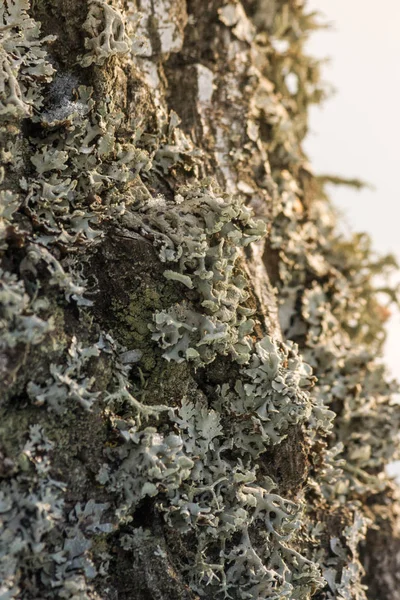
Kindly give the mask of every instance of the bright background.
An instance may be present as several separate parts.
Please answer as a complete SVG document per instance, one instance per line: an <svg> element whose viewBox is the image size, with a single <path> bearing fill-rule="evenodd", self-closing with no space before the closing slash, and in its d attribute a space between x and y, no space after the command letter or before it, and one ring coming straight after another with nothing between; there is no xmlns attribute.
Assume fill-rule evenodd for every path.
<svg viewBox="0 0 400 600"><path fill-rule="evenodd" d="M350 228L356 231L364 231L370 234L376 251L381 254L394 253L400 265L400 207L399 186L400 164L400 34L400 0L383 0L379 3L368 0L308 0L308 9L320 11L333 28L314 33L307 50L312 56L331 59L323 71L323 77L335 87L337 93L322 108L312 107L310 117L310 131L305 147L316 174L331 174L366 180L374 186L374 190L365 189L359 192L347 187L331 187L330 196L343 213ZM400 381L400 310L392 313L387 325L388 336L385 351L385 361L394 377ZM400 460L387 466L387 470L400 484Z"/></svg>
<svg viewBox="0 0 400 600"><path fill-rule="evenodd" d="M331 174L366 180L374 186L374 190L365 189L359 192L346 187L331 187L330 196L343 212L352 230L368 232L372 238L374 247L380 254L394 253L400 264L400 207L399 186L400 164L400 34L400 0L383 0L379 3L368 0L308 0L308 10L317 10L323 14L323 20L332 24L331 30L322 30L313 34L308 46L308 53L319 58L329 58L330 62L323 68L323 78L334 86L336 93L322 108L312 107L310 118L310 132L305 146L316 174ZM388 323L388 337L386 345L385 360L394 376L400 381L400 313L396 312Z"/></svg>

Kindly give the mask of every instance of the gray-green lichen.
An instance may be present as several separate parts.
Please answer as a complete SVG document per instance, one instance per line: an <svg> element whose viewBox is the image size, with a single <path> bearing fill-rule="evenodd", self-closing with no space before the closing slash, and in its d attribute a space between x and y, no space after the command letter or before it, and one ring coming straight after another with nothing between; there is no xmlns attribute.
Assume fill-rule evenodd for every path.
<svg viewBox="0 0 400 600"><path fill-rule="evenodd" d="M135 221L139 223L142 230L152 234L161 261L172 266L164 271L165 278L180 283L197 294L201 309L196 312L180 304L169 309L155 314L153 339L158 341L165 350L164 355L168 360L180 361L186 359L194 360L196 364L211 362L217 353L229 354L240 363L248 361L250 354L249 336L255 322L249 318L254 311L245 304L250 294L246 291L246 281L237 264L240 257L240 249L259 239L265 231L264 223L253 219L250 211L244 207L241 200L220 194L207 182L181 188L170 206L161 198L149 203L144 210L134 215L128 213L123 221L129 226L135 226Z"/></svg>
<svg viewBox="0 0 400 600"><path fill-rule="evenodd" d="M88 67L93 63L102 66L106 60L112 56L123 55L128 53L130 49L130 41L127 34L123 17L117 9L103 0L89 0L87 17L83 25L83 29L87 32L88 36L85 40L85 48L87 52L81 60L82 66Z"/></svg>
<svg viewBox="0 0 400 600"><path fill-rule="evenodd" d="M11 374L0 447L0 598L98 600L118 596L121 579L133 581L131 595L152 578L146 571L158 563L176 578L175 596L253 600L305 600L311 598L361 600L367 598L358 548L381 508L379 494L390 494L390 485L381 470L398 452L399 418L391 398L396 389L375 357L382 343L384 314L371 276L392 261L374 261L366 238L342 239L336 232L335 214L300 149L307 127L307 106L323 97L318 64L303 53L303 44L316 23L301 2L216 2L214 13L188 2L93 0L66 9L72 30L78 21L80 43L71 44L69 27L55 36L42 34L36 10L48 32L53 12L26 0L5 0L0 8L0 250L0 372ZM136 582L132 563L154 545L150 561ZM113 276L105 280L101 259L116 261ZM129 239L132 258L109 249ZM66 66L56 44L65 44L75 54ZM153 581L146 593L170 600ZM74 428L78 420L93 436L93 443ZM124 561L130 565L122 576L114 573ZM264 291L270 285L269 306L263 306ZM192 100L196 110L188 122L187 108ZM271 326L276 302L280 321ZM152 249L140 257L140 243Z"/></svg>
<svg viewBox="0 0 400 600"><path fill-rule="evenodd" d="M50 365L50 372L51 378L47 379L42 386L32 381L27 384L26 390L29 397L36 406L46 405L51 409L58 413L66 412L68 405L80 405L89 411L93 404L99 396L99 392L93 391L94 378L86 377L85 368L89 360L99 356L100 352L98 345L94 345L87 348L82 348L75 337L73 337L68 352L67 363L62 365Z"/></svg>
<svg viewBox="0 0 400 600"><path fill-rule="evenodd" d="M0 590L3 599L36 597L35 588L29 585L30 573L38 573L43 585L52 593L44 592L42 597L72 598L84 600L97 597L85 592L90 592L90 585L86 584L96 575L96 569L85 554L91 544L89 539L92 534L99 531L110 531L109 524L100 525L101 516L107 506L88 502L83 509L79 503L70 514L66 514L64 500L65 484L55 480L50 476L51 464L49 455L54 445L48 438L41 425L31 425L29 432L29 436L19 458L18 465L14 468L17 473L10 482L2 482L0 493L1 524L0 537L0 573L1 577ZM35 482L30 472L33 468L36 473ZM60 534L60 523L64 530L65 538Z"/></svg>
<svg viewBox="0 0 400 600"><path fill-rule="evenodd" d="M42 83L50 81L55 71L48 61L46 54L46 44L55 40L54 36L40 37L40 25L28 14L30 6L29 0L4 1L0 7L0 117L3 119L22 118L39 109L43 102L41 91Z"/></svg>
<svg viewBox="0 0 400 600"><path fill-rule="evenodd" d="M54 329L54 325L52 317L44 319L39 316L42 312L49 308L49 303L45 298L39 299L31 299L27 293L23 281L18 279L16 275L4 271L0 271L0 301L2 309L0 323L0 346L3 350L8 347L13 348L20 343L31 344L36 345L42 342L47 333Z"/></svg>
<svg viewBox="0 0 400 600"><path fill-rule="evenodd" d="M301 506L272 492L277 487L269 477L259 477L256 460L271 442L277 443L277 433L273 428L285 430L293 423L306 418L307 410L290 414L285 423L283 407L277 423L272 409L267 418L265 409L258 414L255 407L244 406L240 393L229 401L226 394L215 402L215 410L208 408L204 398L194 402L182 398L182 405L169 411L170 428L147 427L143 421L167 411L168 407L145 407L136 402L133 407L138 414L137 419L114 419L114 426L119 432L121 443L118 448L108 451L110 464L120 464L117 472L105 463L98 475L98 481L121 496L120 515L126 515L147 496L156 498L157 506L170 526L183 534L195 533L197 548L186 568L193 589L203 596L204 585L214 597L269 597L274 593L283 598L301 598L305 590L315 590L324 584L317 565L303 556L290 545L300 525ZM305 374L293 372L296 381L290 381L290 371L285 378L278 374L278 366L283 360L275 346L267 339L258 347L259 365L253 365L252 374L256 370L279 387L283 399L302 395L298 386ZM258 395L254 390L246 389L247 398ZM236 425L234 417L241 415L241 422ZM263 436L260 431L262 421L266 428ZM292 360L291 368L296 369L296 362Z"/></svg>

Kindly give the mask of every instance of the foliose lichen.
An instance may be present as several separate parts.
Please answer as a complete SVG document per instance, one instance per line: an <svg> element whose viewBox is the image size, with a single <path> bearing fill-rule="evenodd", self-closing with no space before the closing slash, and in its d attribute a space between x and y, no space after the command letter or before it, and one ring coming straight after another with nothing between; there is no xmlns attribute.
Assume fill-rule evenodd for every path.
<svg viewBox="0 0 400 600"><path fill-rule="evenodd" d="M155 526L137 524L143 505L161 517L163 537L177 536L179 581L204 598L306 600L319 592L327 599L366 600L358 546L380 506L377 497L391 487L381 470L398 452L398 415L391 399L396 389L375 357L382 344L385 313L371 274L394 264L390 259L374 260L367 238L358 235L348 242L336 233L335 213L304 157L300 144L307 130L307 106L325 95L319 81L319 64L305 55L303 45L317 21L304 10L303 2L226 2L214 14L218 51L197 49L195 2L185 31L186 9L167 0L142 4L142 19L132 2L91 0L78 11L84 34L72 71L52 55L53 36L42 35L29 0L6 0L0 8L0 162L0 304L0 359L13 359L16 352L32 360L5 415L6 427L22 409L21 431L0 447L0 598L96 600L113 595L115 550L140 554L154 536ZM175 284L183 301L165 303L160 293L149 323L138 317L141 340L163 380L155 384L142 373L142 350L121 343L129 338L96 314L99 293L114 294L114 288L97 290L96 272L90 273L93 255L110 235L146 240L164 267L158 285ZM61 466L57 434L70 435L68 423L77 416L108 431L78 497L73 474ZM168 93L168 54L181 51L184 67L194 68L198 119L195 136ZM245 268L256 257L267 264L279 310L280 327L271 335L257 303L256 287ZM279 452L306 456L297 485L273 467ZM187 364L188 385L176 382L173 393L157 397L176 364ZM63 446L67 463L78 452L73 444ZM55 301L64 315L61 325L51 313ZM170 549L159 546L155 554L168 563ZM125 327L130 322L116 311L111 315ZM202 176L215 171L220 185ZM131 264L121 264L135 276L135 255ZM294 431L300 441L290 447Z"/></svg>
<svg viewBox="0 0 400 600"><path fill-rule="evenodd" d="M40 37L40 25L28 14L30 5L29 0L5 0L0 7L0 118L4 120L16 118L22 118L32 114L33 110L38 110L44 102L41 91L43 83L50 81L55 71L47 59L46 44L55 40L54 36Z"/></svg>
<svg viewBox="0 0 400 600"><path fill-rule="evenodd" d="M240 249L259 239L265 231L265 223L255 220L240 198L235 199L221 193L208 181L179 189L171 205L162 198L157 199L136 215L126 214L125 221L131 227L140 222L140 229L152 235L161 261L171 266L163 272L166 278L178 282L196 294L201 308L197 311L179 305L155 314L153 339L157 340L165 350L164 356L169 360L181 361L187 359L194 360L196 364L211 362L217 353L230 354L239 363L248 362L250 349L248 338L255 322L250 318L254 311L245 304L249 297L246 287L246 281L238 267L241 254Z"/></svg>

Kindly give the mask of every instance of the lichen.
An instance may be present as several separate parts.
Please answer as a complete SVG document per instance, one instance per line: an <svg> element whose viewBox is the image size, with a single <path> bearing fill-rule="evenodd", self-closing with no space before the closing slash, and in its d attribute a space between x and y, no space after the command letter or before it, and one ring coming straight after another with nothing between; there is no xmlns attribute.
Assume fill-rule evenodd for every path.
<svg viewBox="0 0 400 600"><path fill-rule="evenodd" d="M236 381L234 390L230 390L228 384L224 384L221 389L222 400L230 405L229 412L236 417L251 415L252 427L259 437L258 447L261 441L265 444L276 444L282 441L290 427L300 423L313 422L311 417L314 410L319 416L314 422L314 427L329 430L334 416L333 412L314 405L313 400L309 393L315 381L310 366L302 361L295 346L290 343L286 346L267 337L256 343L248 366L241 368L242 379ZM246 436L241 425L238 425L235 434L235 442L238 447L246 448Z"/></svg>
<svg viewBox="0 0 400 600"><path fill-rule="evenodd" d="M230 354L239 363L248 361L250 348L248 338L255 323L249 318L253 312L246 304L249 295L245 288L246 281L238 268L240 249L260 238L266 229L264 223L253 219L250 211L245 208L240 198L231 198L221 193L209 182L205 182L179 189L173 205L168 205L163 198L158 198L138 214L127 213L123 221L131 227L139 227L152 234L161 260L176 268L165 269L164 275L167 279L177 281L198 294L201 311L196 312L181 305L155 314L153 339L159 340L168 360L180 360L187 357L200 364L212 361L217 353Z"/></svg>
<svg viewBox="0 0 400 600"><path fill-rule="evenodd" d="M398 453L398 411L391 398L398 389L375 358L382 346L385 314L372 274L393 266L391 258L376 260L365 236L346 240L337 233L336 217L318 178L314 177L300 147L307 128L307 106L325 95L319 81L319 64L305 55L303 45L316 22L300 2L227 2L210 16L191 3L187 29L184 2L141 2L141 16L132 2L96 0L62 5L70 19L59 40L41 34L34 7L24 0L7 0L0 8L0 188L0 369L11 374L3 429L13 440L0 441L0 598L98 600L119 594L112 566L127 552L128 579L136 580L129 553L161 562L182 588L206 598L305 600L320 592L324 598L366 599L359 547L390 485L381 470ZM187 81L194 87L195 116L188 118ZM72 42L68 37L78 22L80 34ZM47 32L53 23L41 9ZM97 447L82 448L93 435ZM212 171L220 183L203 178ZM68 68L61 57L71 50ZM281 322L275 324L274 302ZM389 286L383 291L396 298Z"/></svg>
<svg viewBox="0 0 400 600"><path fill-rule="evenodd" d="M177 410L170 410L171 429L162 434L153 427L137 428L142 420L156 414L154 407L144 407L135 402L134 408L141 420L115 420L114 425L120 432L121 445L108 451L111 466L118 459L118 470L104 464L97 479L109 489L120 494L119 515L125 515L145 497L156 497L158 507L171 527L183 534L196 533L197 547L193 560L186 567L193 589L201 593L205 584L214 597L225 597L235 591L235 597L245 598L278 593L283 597L295 598L306 589L317 590L323 583L316 565L295 551L289 543L300 526L301 507L271 492L276 486L269 477L257 478L257 467L253 459L265 450L257 428L248 427L246 436L233 431L224 415L215 410L210 410L201 400L196 403L183 399ZM261 526L263 543L256 542L257 532ZM232 543L238 534L241 539L239 543ZM259 445L259 452L254 454L255 445Z"/></svg>
<svg viewBox="0 0 400 600"><path fill-rule="evenodd" d="M88 67L94 63L100 66L104 64L105 60L113 56L124 55L129 52L131 44L127 34L123 16L115 7L103 0L89 0L87 17L83 25L83 29L89 34L85 41L85 46L87 53L81 58L80 62L83 67Z"/></svg>
<svg viewBox="0 0 400 600"><path fill-rule="evenodd" d="M44 298L31 298L27 292L23 281L18 279L16 275L4 271L0 269L0 302L1 306L0 321L0 347L3 351L7 348L13 348L19 343L36 345L40 344L48 333L54 329L54 322L51 316L43 319L39 315L47 312L49 308L49 302Z"/></svg>
<svg viewBox="0 0 400 600"><path fill-rule="evenodd" d="M37 406L41 406L46 405L49 409L61 414L67 410L69 406L76 404L81 406L86 409L90 409L100 394L98 391L93 391L94 378L86 376L86 367L91 358L100 356L99 345L94 345L83 349L75 337L73 337L68 352L66 363L61 365L51 364L49 368L51 378L46 380L44 384L39 384L33 381L29 381L27 385L27 393L32 402Z"/></svg>
<svg viewBox="0 0 400 600"><path fill-rule="evenodd" d="M5 0L0 7L0 117L4 119L23 118L40 108L43 102L41 90L43 83L51 80L54 70L47 59L46 44L55 40L55 36L40 37L40 25L28 15L29 5L29 0Z"/></svg>

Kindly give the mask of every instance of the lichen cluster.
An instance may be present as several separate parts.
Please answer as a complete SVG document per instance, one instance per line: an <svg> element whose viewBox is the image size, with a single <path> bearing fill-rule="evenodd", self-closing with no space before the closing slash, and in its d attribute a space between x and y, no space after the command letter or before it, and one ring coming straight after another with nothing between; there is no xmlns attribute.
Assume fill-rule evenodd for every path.
<svg viewBox="0 0 400 600"><path fill-rule="evenodd" d="M46 58L46 45L54 40L54 36L41 37L39 24L29 16L28 11L30 6L28 0L22 0L17 2L4 2L0 8L1 37L0 56L1 65L0 70L0 114L2 119L20 118L32 114L34 109L39 109L44 101L41 93L42 83L51 81L54 70Z"/></svg>
<svg viewBox="0 0 400 600"><path fill-rule="evenodd" d="M300 147L307 130L307 106L323 97L318 63L305 55L302 46L317 22L300 1L219 2L201 19L191 2L94 0L66 10L70 27L48 36L56 11L41 0L6 0L0 8L0 372L6 381L0 409L0 598L97 600L114 597L127 580L140 598L161 597L303 600L311 598L362 600L368 598L358 548L380 511L380 495L393 493L382 469L398 452L399 419L391 396L398 390L375 357L382 345L384 315L372 274L392 264L390 259L375 262L365 237L344 240L336 231L336 217L319 179L314 177ZM176 53L188 80L178 83L196 95L186 102L178 95ZM195 23L203 18L213 35L200 35ZM154 574L161 564L165 581L154 583ZM189 122L187 112L191 100L196 108ZM66 63L64 45L71 50Z"/></svg>
<svg viewBox="0 0 400 600"><path fill-rule="evenodd" d="M233 391L225 383L210 408L204 397L192 401L184 397L179 407L133 405L137 416L128 420L119 418L112 420L123 442L118 448L107 452L110 462L103 465L97 479L121 499L119 515L128 515L146 496L157 498L157 506L172 529L186 535L195 532L197 546L193 558L183 569L189 574L192 588L202 595L205 585L215 597L236 594L238 598L267 597L274 593L290 598L324 585L317 565L296 551L290 543L300 527L301 508L295 503L282 498L274 491L277 486L270 477L260 477L257 461L269 445L279 443L292 425L307 421L312 409L312 402L309 395L310 371L297 355L295 349L280 347L267 338L256 344L249 369L244 367ZM147 420L166 413L169 412L169 427L147 426ZM124 387L112 395L113 402L120 401L127 392ZM121 466L116 470L112 468L113 463Z"/></svg>
<svg viewBox="0 0 400 600"><path fill-rule="evenodd" d="M230 354L239 363L248 362L251 348L249 337L254 325L250 317L254 311L245 304L250 294L245 290L246 282L237 265L240 255L240 249L260 238L265 230L265 224L252 218L250 211L244 207L241 200L219 194L209 184L201 182L179 190L171 207L161 198L133 217L139 220L141 228L151 232L161 261L170 267L163 272L165 277L181 284L195 293L198 298L199 310L195 311L185 307L182 303L154 315L155 331L152 337L165 349L164 356L167 360L193 360L197 365L211 362L217 354ZM124 221L133 226L131 213Z"/></svg>

